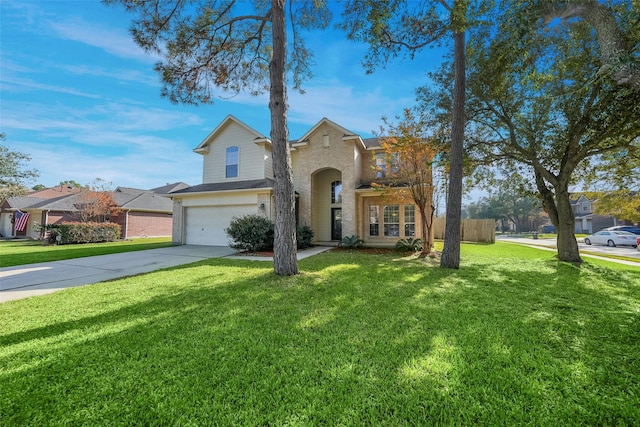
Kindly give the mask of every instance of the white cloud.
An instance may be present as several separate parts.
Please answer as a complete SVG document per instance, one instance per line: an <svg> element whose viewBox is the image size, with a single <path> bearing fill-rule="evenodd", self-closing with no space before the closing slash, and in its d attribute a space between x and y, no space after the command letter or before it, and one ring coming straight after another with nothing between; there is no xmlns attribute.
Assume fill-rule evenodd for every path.
<svg viewBox="0 0 640 427"><path fill-rule="evenodd" d="M169 182L183 181L193 185L201 183L201 159L195 154L186 152L172 141L165 141L157 150L146 153L128 154L117 156L105 156L93 151L87 152L80 150L76 147L59 147L27 142L32 160L28 165L39 170L40 176L35 182L49 186L53 186L64 180L72 179L82 184L87 184L100 177L116 186L124 186L148 189L163 185ZM164 156L156 156L155 153L164 153Z"/></svg>
<svg viewBox="0 0 640 427"><path fill-rule="evenodd" d="M2 82L3 87L3 91L28 89L31 90L40 90L61 93L95 99L102 98L98 95L80 91L73 88L61 86L51 85L36 82L30 79L23 78L7 77L6 75L1 78L0 82Z"/></svg>
<svg viewBox="0 0 640 427"><path fill-rule="evenodd" d="M152 54L148 54L134 42L128 33L116 28L110 28L99 24L87 22L77 18L71 20L59 22L50 22L50 26L57 34L60 38L79 42L91 46L99 48L113 55L124 58L133 59L144 62L154 62L158 60L157 56Z"/></svg>
<svg viewBox="0 0 640 427"><path fill-rule="evenodd" d="M80 76L89 75L99 77L104 77L120 81L141 83L149 86L158 87L160 86L159 77L151 70L145 72L137 70L127 69L107 69L100 67L85 65L63 65L53 64L50 66L55 66L60 69L69 73Z"/></svg>

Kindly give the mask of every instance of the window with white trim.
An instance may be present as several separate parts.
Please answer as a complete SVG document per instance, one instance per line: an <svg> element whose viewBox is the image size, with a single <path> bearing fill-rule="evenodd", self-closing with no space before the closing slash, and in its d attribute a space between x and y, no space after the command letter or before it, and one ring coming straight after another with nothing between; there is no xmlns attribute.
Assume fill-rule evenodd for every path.
<svg viewBox="0 0 640 427"><path fill-rule="evenodd" d="M399 205L388 205L384 207L384 212L383 216L384 226L384 236L393 236L400 237L400 210Z"/></svg>
<svg viewBox="0 0 640 427"><path fill-rule="evenodd" d="M238 177L239 150L237 146L231 146L226 149L225 175L226 178L234 178Z"/></svg>
<svg viewBox="0 0 640 427"><path fill-rule="evenodd" d="M379 206L375 205L371 205L369 208L369 236L379 236L380 231L379 226Z"/></svg>
<svg viewBox="0 0 640 427"><path fill-rule="evenodd" d="M415 236L415 205L404 205L404 236L407 237L411 236Z"/></svg>

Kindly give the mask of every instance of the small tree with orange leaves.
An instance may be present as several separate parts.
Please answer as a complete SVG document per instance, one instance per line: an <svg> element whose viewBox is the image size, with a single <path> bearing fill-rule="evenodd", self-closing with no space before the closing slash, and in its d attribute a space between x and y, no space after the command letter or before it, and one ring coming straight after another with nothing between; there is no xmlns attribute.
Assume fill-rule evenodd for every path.
<svg viewBox="0 0 640 427"><path fill-rule="evenodd" d="M88 222L92 221L99 222L103 222L107 221L111 214L118 212L117 203L114 198L113 193L110 189L110 184L100 178L96 178L92 183L86 186L77 194L75 206L78 210L77 216L80 222Z"/></svg>
<svg viewBox="0 0 640 427"><path fill-rule="evenodd" d="M387 182L373 185L385 191L390 191L392 187L396 193L404 193L411 197L418 209L420 220L421 238L423 242L422 257L431 253L434 243L433 219L434 215L434 192L433 167L437 156L443 149L441 144L436 138L428 136L428 125L426 121L416 117L410 109L406 108L402 119L396 117L398 124L394 124L383 118L384 125L380 129L382 135L389 135L380 138L380 145L383 151L396 162L393 167L387 169Z"/></svg>

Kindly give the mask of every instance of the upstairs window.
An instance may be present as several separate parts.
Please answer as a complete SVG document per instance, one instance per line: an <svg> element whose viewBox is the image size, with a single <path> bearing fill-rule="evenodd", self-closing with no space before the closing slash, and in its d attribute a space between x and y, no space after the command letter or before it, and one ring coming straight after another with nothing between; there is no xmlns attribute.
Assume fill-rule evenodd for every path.
<svg viewBox="0 0 640 427"><path fill-rule="evenodd" d="M394 174L397 174L400 170L400 161L398 153L394 153L390 155L387 153L376 153L376 178L384 178Z"/></svg>
<svg viewBox="0 0 640 427"><path fill-rule="evenodd" d="M386 177L386 157L387 157L386 153L377 153L376 156L376 178L382 178Z"/></svg>
<svg viewBox="0 0 640 427"><path fill-rule="evenodd" d="M226 163L225 178L234 178L238 177L238 154L239 150L237 146L231 146L226 149Z"/></svg>
<svg viewBox="0 0 640 427"><path fill-rule="evenodd" d="M334 204L340 204L342 201L342 195L341 197L342 189L342 185L341 181L335 181L331 183L331 203Z"/></svg>
<svg viewBox="0 0 640 427"><path fill-rule="evenodd" d="M391 155L390 164L391 174L398 174L400 170L400 158L398 153L394 153Z"/></svg>

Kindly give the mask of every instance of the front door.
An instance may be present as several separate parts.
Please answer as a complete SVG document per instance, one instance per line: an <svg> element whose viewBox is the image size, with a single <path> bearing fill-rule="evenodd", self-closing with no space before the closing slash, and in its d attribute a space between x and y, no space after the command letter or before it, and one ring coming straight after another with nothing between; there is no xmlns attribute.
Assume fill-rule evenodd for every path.
<svg viewBox="0 0 640 427"><path fill-rule="evenodd" d="M341 208L331 208L331 236L332 240L342 240L342 212Z"/></svg>

